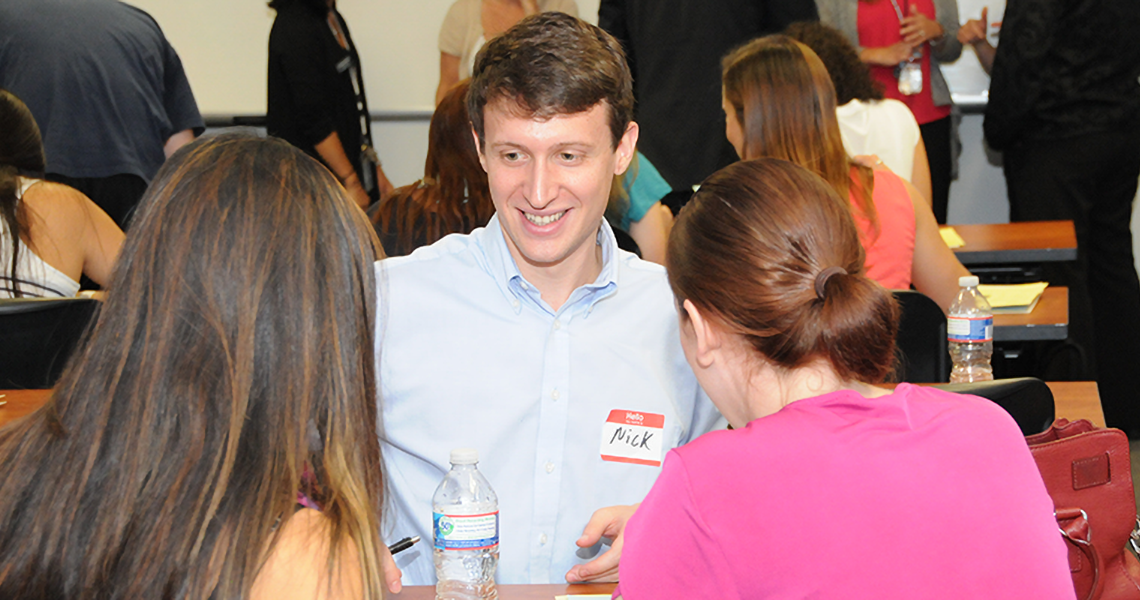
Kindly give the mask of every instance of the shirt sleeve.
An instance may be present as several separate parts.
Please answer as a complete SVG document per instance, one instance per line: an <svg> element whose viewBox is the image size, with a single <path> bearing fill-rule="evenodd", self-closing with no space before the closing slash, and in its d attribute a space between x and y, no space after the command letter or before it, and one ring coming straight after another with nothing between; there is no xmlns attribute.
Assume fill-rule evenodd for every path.
<svg viewBox="0 0 1140 600"><path fill-rule="evenodd" d="M962 45L957 39L957 33L960 26L957 3L955 0L933 0L936 13L936 20L943 30L942 37L931 43L931 54L938 61L944 63L953 62L960 57L962 50Z"/></svg>
<svg viewBox="0 0 1140 600"><path fill-rule="evenodd" d="M164 38L163 103L167 117L172 129L170 135L189 129L193 131L195 136L200 135L205 129L203 121L179 56L170 44Z"/></svg>
<svg viewBox="0 0 1140 600"><path fill-rule="evenodd" d="M332 117L335 111L330 105L333 101L329 93L325 88L325 70L333 67L323 63L321 50L320 29L302 20L291 18L284 22L271 34L270 47L271 60L278 60L298 112L296 116L301 122L300 129L308 145L315 146L336 130Z"/></svg>
<svg viewBox="0 0 1140 600"><path fill-rule="evenodd" d="M722 548L702 517L693 495L688 472L682 457L675 450L668 453L662 470L653 487L626 526L620 568L620 593L625 600L677 597L701 597L700 590L720 590L724 592L735 589Z"/></svg>
<svg viewBox="0 0 1140 600"><path fill-rule="evenodd" d="M468 26L469 11L465 9L465 0L457 0L449 9L442 24L439 35L438 44L440 52L459 57L464 54L464 39Z"/></svg>
<svg viewBox="0 0 1140 600"><path fill-rule="evenodd" d="M636 64L633 46L630 41L630 35L627 18L625 0L600 0L598 12L598 25L620 42L625 52L628 65L635 80L637 79Z"/></svg>
<svg viewBox="0 0 1140 600"><path fill-rule="evenodd" d="M1058 33L1060 6L1056 0L1043 0L1032 2L1032 7L1024 0L1009 0L1003 19L1000 42L996 53L983 126L986 139L992 148L1000 151L1014 143L1030 123L1032 109L1038 102L1043 92L1042 69Z"/></svg>
<svg viewBox="0 0 1140 600"><path fill-rule="evenodd" d="M632 222L641 220L652 206L659 202L665 195L672 191L671 187L663 178L651 162L641 153L637 151L637 172L632 184L627 187L630 200L630 205L627 214L628 221Z"/></svg>

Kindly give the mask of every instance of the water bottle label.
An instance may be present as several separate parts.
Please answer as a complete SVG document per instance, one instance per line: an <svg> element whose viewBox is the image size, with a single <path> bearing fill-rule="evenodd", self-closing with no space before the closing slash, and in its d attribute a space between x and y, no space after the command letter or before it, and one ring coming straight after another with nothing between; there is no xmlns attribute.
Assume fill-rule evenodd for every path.
<svg viewBox="0 0 1140 600"><path fill-rule="evenodd" d="M434 544L436 548L447 550L468 550L489 548L495 546L499 543L499 536L498 512L474 515L450 515L433 511Z"/></svg>
<svg viewBox="0 0 1140 600"><path fill-rule="evenodd" d="M981 317L968 317L950 316L947 320L948 341L962 343L993 341L993 316Z"/></svg>

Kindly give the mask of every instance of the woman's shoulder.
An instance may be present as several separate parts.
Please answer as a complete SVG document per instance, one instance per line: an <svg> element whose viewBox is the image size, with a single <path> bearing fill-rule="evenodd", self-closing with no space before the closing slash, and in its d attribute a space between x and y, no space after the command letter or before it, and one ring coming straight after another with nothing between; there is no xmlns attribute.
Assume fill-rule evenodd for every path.
<svg viewBox="0 0 1140 600"><path fill-rule="evenodd" d="M579 12L577 4L575 0L538 0L538 6L541 12L552 11L561 12L575 16L578 16Z"/></svg>
<svg viewBox="0 0 1140 600"><path fill-rule="evenodd" d="M363 597L359 560L355 548L348 542L337 549L336 562L330 575L335 579L330 583L329 557L332 523L318 511L306 508L298 511L282 525L271 551L251 590L252 600L327 599L357 599Z"/></svg>

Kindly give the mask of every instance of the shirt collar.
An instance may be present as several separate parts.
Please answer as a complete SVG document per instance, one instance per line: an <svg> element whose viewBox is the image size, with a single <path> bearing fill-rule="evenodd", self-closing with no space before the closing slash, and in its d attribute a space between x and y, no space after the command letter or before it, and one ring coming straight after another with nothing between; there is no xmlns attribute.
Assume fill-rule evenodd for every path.
<svg viewBox="0 0 1140 600"><path fill-rule="evenodd" d="M556 314L542 298L539 290L522 276L515 261L506 244L503 230L496 214L478 234L478 245L486 260L487 269L515 313L520 313L524 305L528 305L540 311L552 315ZM597 302L613 294L616 290L618 282L618 245L610 225L603 220L596 236L596 242L602 248L602 268L594 283L584 285L573 291L558 313L581 309L584 317L588 317Z"/></svg>

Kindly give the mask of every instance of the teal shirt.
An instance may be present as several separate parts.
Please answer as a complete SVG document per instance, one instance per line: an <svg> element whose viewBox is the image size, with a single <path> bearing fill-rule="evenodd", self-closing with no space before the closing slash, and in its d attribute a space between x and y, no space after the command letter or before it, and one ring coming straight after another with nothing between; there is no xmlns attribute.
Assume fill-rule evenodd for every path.
<svg viewBox="0 0 1140 600"><path fill-rule="evenodd" d="M623 178L623 185L630 199L630 206L622 220L621 228L628 232L631 223L642 219L651 207L672 191L671 186L666 182L652 163L638 151L636 155L638 163L636 177L631 177L633 169L628 170Z"/></svg>

